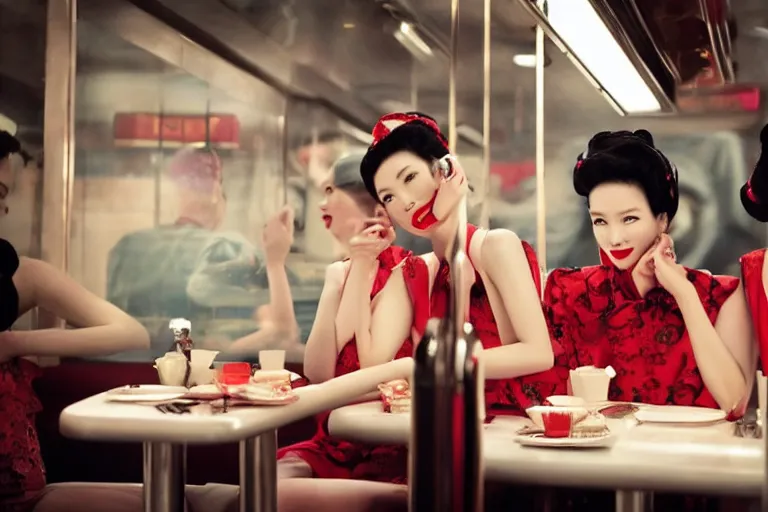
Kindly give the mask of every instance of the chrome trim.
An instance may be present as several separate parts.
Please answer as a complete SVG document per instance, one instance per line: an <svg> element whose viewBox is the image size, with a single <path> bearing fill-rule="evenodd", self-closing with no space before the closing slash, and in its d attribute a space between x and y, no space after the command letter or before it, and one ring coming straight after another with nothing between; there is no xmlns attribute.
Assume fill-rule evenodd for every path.
<svg viewBox="0 0 768 512"><path fill-rule="evenodd" d="M541 25L536 26L536 53L535 84L536 118L535 135L536 145L535 149L536 169L536 213L537 235L535 244L540 267L547 268L546 252L546 207L545 164L545 52L545 34Z"/></svg>
<svg viewBox="0 0 768 512"><path fill-rule="evenodd" d="M63 272L68 272L74 167L74 148L75 77L77 48L76 39L77 0L49 0L47 11L45 79L44 134L43 204L40 240L41 258ZM37 328L63 327L64 321L49 314L40 314Z"/></svg>
<svg viewBox="0 0 768 512"><path fill-rule="evenodd" d="M277 512L277 433L274 429L239 443L240 485L239 512Z"/></svg>
<svg viewBox="0 0 768 512"><path fill-rule="evenodd" d="M711 14L708 0L698 0L703 19L707 25L712 53L717 67L724 84L736 82L735 71L730 54L731 47L729 30L727 20L720 22L715 22Z"/></svg>
<svg viewBox="0 0 768 512"><path fill-rule="evenodd" d="M484 0L483 31L483 116L482 143L483 165L483 188L481 200L480 219L480 226L487 229L489 225L490 213L489 199L490 191L490 174L492 161L491 144L491 135L492 67L491 55L492 51L492 18L492 0Z"/></svg>
<svg viewBox="0 0 768 512"><path fill-rule="evenodd" d="M145 512L185 512L186 456L186 445L156 442L144 442L143 447L143 495Z"/></svg>
<svg viewBox="0 0 768 512"><path fill-rule="evenodd" d="M457 98L457 90L456 86L459 51L458 47L459 13L459 0L451 0L451 31L450 50L449 73L449 94L448 117L448 138L450 151L455 155L457 150L457 108L456 104Z"/></svg>
<svg viewBox="0 0 768 512"><path fill-rule="evenodd" d="M588 0L604 22L620 46L661 105L661 114L669 114L677 111L672 99L668 97L659 83L637 53L632 44L624 34L620 26L609 8L603 4L601 0ZM602 85L567 44L559 36L549 23L545 14L546 6L545 0L543 10L536 5L537 0L518 0L522 7L531 14L547 35L586 77L592 84L606 99L613 108L622 116L630 116L617 102L609 92L604 89ZM654 113L640 113L636 115L648 116L659 115ZM611 17L606 17L606 10L610 13Z"/></svg>

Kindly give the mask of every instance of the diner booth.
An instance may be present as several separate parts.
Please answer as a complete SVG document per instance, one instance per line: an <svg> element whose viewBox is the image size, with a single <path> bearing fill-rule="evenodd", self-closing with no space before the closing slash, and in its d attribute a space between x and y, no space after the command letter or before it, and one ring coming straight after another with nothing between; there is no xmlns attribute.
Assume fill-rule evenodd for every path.
<svg viewBox="0 0 768 512"><path fill-rule="evenodd" d="M141 322L151 336L149 349L95 359L37 358L44 372L34 385L43 405L36 422L49 482L147 482L147 460L173 460L185 467L187 484L219 483L248 486L241 510L275 511L268 487L274 485L273 464L264 462L275 449L311 438L318 429L314 414L331 408L330 432L347 440L410 445L421 472L411 481L427 511L457 506L438 497L455 467L448 465L427 476L436 452L461 449L475 470L463 473L465 510L481 510L483 493L507 501L512 486L536 486L541 510L562 510L554 489L612 492L617 511L654 510L653 495L704 496L728 510L746 510L767 495L763 441L749 436L761 430L755 391L745 420L707 430L631 430L609 450L563 451L518 447L515 427L507 418L480 428L476 404L460 411L431 404L434 417L384 414L378 399L350 406L403 367L379 368L307 391L306 405L291 414L272 411L263 426L221 422L223 444L207 433L175 442L172 433L154 434L142 442L138 433L97 435L98 423L87 423L93 410L67 408L113 388L160 383L155 362L173 344L170 319L188 318L195 347L218 351L217 361L257 363L260 350L284 350L286 369L303 377L303 348L312 327L327 265L345 255L325 227L318 208L331 164L344 154L367 149L373 124L385 112L418 110L436 117L473 185L464 207L468 221L483 227L511 229L536 249L544 278L552 268L599 264L588 214L571 185L573 165L593 133L606 130L647 128L680 171L680 209L671 231L682 264L714 273L739 275L739 256L768 244L765 228L750 219L736 199L759 151L758 132L767 119L763 98L768 82L768 5L760 0L732 2L633 2L533 0L342 2L331 0L298 0L293 2L152 0L47 0L16 2L0 0L0 127L19 138L29 158L15 160L7 177L9 214L0 220L0 233L23 256L43 259ZM225 210L214 229L253 247L252 267L235 269L219 288L179 286L167 255L179 254L161 230L191 215L189 196L172 174L184 148L205 148L220 159ZM286 204L294 210L293 243L286 264L298 325L239 351L230 348L271 323L261 239L266 220ZM474 431L458 449L447 434L431 439L425 432L458 413ZM39 329L63 325L61 320L36 309L18 320L13 329ZM424 241L398 231L397 244L418 253L430 250ZM173 467L155 466L156 486L173 486ZM431 332L441 344L462 343L456 329ZM186 443L186 458L160 451ZM447 395L446 384L430 373L430 385ZM157 501L148 510L171 510L172 503Z"/></svg>

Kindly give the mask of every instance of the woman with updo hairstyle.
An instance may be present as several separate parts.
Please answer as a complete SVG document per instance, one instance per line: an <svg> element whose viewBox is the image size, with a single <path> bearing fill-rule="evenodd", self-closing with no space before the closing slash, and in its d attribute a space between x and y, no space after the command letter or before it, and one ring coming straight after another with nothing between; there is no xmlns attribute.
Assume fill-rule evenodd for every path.
<svg viewBox="0 0 768 512"><path fill-rule="evenodd" d="M663 405L685 405L721 409L732 417L738 416L748 396L755 356L746 304L738 279L686 268L677 263L669 228L679 205L677 168L655 147L651 134L643 129L635 132L600 132L590 140L587 150L577 159L573 176L574 190L586 200L600 257L600 266L554 270L548 278L544 298L551 335L565 350L556 365L566 376L569 370L584 366L613 367L617 374L611 382L608 400Z"/></svg>
<svg viewBox="0 0 768 512"><path fill-rule="evenodd" d="M525 415L525 408L540 404L558 388L560 381L552 369L555 350L548 334L540 299L540 270L535 253L528 243L520 240L515 233L504 229L487 230L468 224L460 225L459 205L469 188L467 177L456 157L450 154L447 141L434 119L418 112L388 114L382 117L373 129L373 141L361 165L361 173L370 194L382 205L393 222L411 234L428 239L434 252L408 258L393 273L373 311L371 321L355 330L359 345L364 338L372 359L382 361L392 357L404 336L410 332L412 339L421 339L429 317L444 317L451 299L450 248L457 231L466 230L466 282L457 284L468 297L466 315L483 347L481 362L486 377L485 400L488 417L500 414Z"/></svg>
<svg viewBox="0 0 768 512"><path fill-rule="evenodd" d="M768 372L768 267L765 263L766 248L763 248L744 255L740 260L743 284L761 356L763 373ZM741 189L740 197L745 210L756 220L763 223L768 222L768 124L762 130L760 136L761 154L750 178Z"/></svg>
<svg viewBox="0 0 768 512"><path fill-rule="evenodd" d="M394 232L383 210L367 192L359 173L362 155L354 154L343 157L334 164L331 173L322 184L324 195L320 209L326 228L344 248L347 258L328 267L313 327L307 342L304 358L304 372L311 383L319 383L369 366L412 355L413 345L407 334L402 337L396 351L385 360L372 360L361 350L355 335L355 324L361 317L370 320L372 304L388 280L393 270L409 253L393 245ZM332 438L327 430L328 412L318 416L318 431L312 439L278 450L278 474L281 479L281 496L292 488L292 502L304 495L307 508L315 510L322 506L318 499L327 499L328 507L338 507L339 500L343 500L345 510L387 510L407 507L407 487L403 484L407 470L407 449L402 446L380 446L348 442ZM324 479L314 483L305 479Z"/></svg>

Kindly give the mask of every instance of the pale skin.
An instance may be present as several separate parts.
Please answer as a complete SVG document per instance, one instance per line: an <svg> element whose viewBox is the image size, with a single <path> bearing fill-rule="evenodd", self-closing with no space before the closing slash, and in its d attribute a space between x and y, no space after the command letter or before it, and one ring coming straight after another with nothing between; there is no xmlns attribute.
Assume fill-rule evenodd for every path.
<svg viewBox="0 0 768 512"><path fill-rule="evenodd" d="M476 270L485 287L498 328L502 346L485 350L482 355L485 375L487 379L508 379L548 370L553 366L553 351L539 298L520 239L512 231L500 230L477 230L469 248L468 276L473 276ZM393 154L382 163L376 175L375 182L380 199L392 220L407 230L432 241L434 252L423 256L430 272L430 291L441 259L447 254L457 228L455 209L462 194L466 194L467 186L463 171L456 163L458 174L448 181L431 171L431 165L414 154L404 151ZM402 272L399 268L392 276L374 303L369 335L377 352L376 359L392 358L410 332L412 321L412 310L402 306L410 303ZM412 218L415 212L429 201L435 190L439 190L433 209L438 222L424 230L415 228ZM468 295L471 282L462 284Z"/></svg>
<svg viewBox="0 0 768 512"><path fill-rule="evenodd" d="M728 412L738 408L750 391L748 375L753 373L757 359L757 352L748 309L742 285L723 303L714 326L710 321L693 284L687 279L685 268L676 262L671 238L666 233L668 225L666 214L654 215L642 190L637 185L622 183L608 183L597 186L589 195L590 213L597 242L619 268L631 268L634 264L633 277L638 291L642 296L659 284L672 295L680 308L691 342L697 365L705 384L723 411ZM617 259L610 252L633 249L629 257Z"/></svg>
<svg viewBox="0 0 768 512"><path fill-rule="evenodd" d="M87 290L78 283L46 262L22 256L17 272L12 277L19 295L19 317L36 306L64 320L75 329L60 329L56 328L25 331L7 331L0 334L0 360L23 356L89 357L149 348L149 335L141 324L110 303L99 298Z"/></svg>

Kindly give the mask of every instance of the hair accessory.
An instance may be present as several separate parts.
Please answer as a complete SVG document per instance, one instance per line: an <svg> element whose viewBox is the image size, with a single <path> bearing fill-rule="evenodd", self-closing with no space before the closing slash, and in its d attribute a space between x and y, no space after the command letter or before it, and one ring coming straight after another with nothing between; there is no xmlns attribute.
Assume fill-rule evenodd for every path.
<svg viewBox="0 0 768 512"><path fill-rule="evenodd" d="M373 141L370 147L374 147L385 138L393 131L397 128L415 121L418 121L424 124L434 131L439 137L441 142L447 149L448 145L439 127L435 121L427 117L418 114L410 113L391 113L381 117L374 127L372 133Z"/></svg>
<svg viewBox="0 0 768 512"><path fill-rule="evenodd" d="M749 200L756 204L760 204L760 202L752 189L751 178L747 182L745 191L747 196Z"/></svg>

